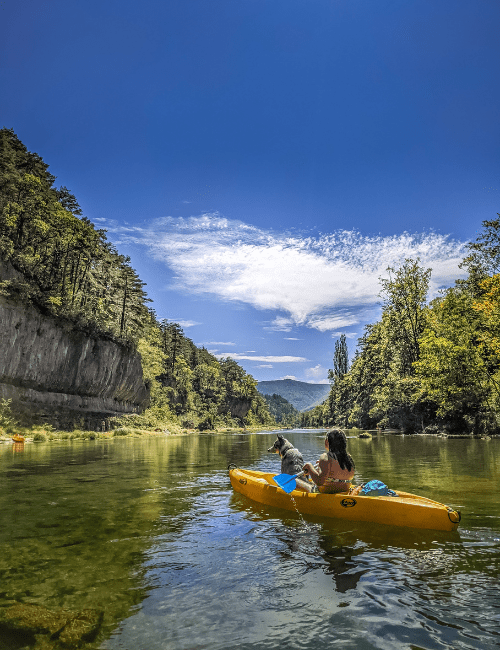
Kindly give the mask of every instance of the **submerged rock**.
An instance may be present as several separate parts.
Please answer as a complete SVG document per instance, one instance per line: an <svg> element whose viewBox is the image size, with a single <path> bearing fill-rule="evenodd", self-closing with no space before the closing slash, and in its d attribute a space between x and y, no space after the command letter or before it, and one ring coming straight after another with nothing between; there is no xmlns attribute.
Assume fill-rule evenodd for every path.
<svg viewBox="0 0 500 650"><path fill-rule="evenodd" d="M100 630L104 614L95 610L84 610L79 613L64 609L50 610L42 606L31 604L16 604L0 613L0 637L5 635L14 648L17 643L19 648L31 645L35 650L42 650L50 648L54 650L72 650L80 647L85 643L95 640Z"/></svg>
<svg viewBox="0 0 500 650"><path fill-rule="evenodd" d="M94 610L84 610L69 620L59 635L59 642L64 647L73 648L85 642L91 642L96 638L101 626L103 618L103 612L98 612Z"/></svg>

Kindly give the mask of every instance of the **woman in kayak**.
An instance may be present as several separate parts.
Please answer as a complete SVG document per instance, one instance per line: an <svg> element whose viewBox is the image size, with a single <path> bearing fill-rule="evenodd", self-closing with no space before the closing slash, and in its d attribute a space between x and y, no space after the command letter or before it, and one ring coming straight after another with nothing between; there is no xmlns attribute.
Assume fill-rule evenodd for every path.
<svg viewBox="0 0 500 650"><path fill-rule="evenodd" d="M355 462L347 451L346 435L339 429L331 429L325 439L325 447L327 451L322 454L315 466L311 463L307 463L302 467L305 474L310 477L321 493L331 493L348 492L351 487L351 482L355 473Z"/></svg>

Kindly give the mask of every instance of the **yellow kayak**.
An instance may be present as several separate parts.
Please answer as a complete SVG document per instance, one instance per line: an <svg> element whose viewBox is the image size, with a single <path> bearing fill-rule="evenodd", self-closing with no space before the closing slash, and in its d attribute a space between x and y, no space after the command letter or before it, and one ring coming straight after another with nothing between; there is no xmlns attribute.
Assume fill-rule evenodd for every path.
<svg viewBox="0 0 500 650"><path fill-rule="evenodd" d="M459 512L450 507L427 498L395 490L397 496L350 496L346 493L334 494L311 493L295 490L288 494L277 486L273 481L275 474L241 469L230 466L229 475L234 490L259 503L305 514L331 518L339 518L355 521L363 521L414 528L453 531L457 529L461 517Z"/></svg>

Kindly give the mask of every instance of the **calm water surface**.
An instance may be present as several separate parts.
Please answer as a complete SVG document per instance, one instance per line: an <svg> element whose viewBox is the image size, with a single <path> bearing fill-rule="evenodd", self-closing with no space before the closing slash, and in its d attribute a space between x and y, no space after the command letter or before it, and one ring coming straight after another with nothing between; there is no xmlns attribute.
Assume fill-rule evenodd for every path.
<svg viewBox="0 0 500 650"><path fill-rule="evenodd" d="M356 461L358 482L376 478L384 480L390 487L415 492L462 510L462 525L455 534L305 517L256 504L232 492L226 467L231 462L247 468L279 472L279 457L265 452L275 439L274 433L228 434L27 444L18 449L13 445L0 445L0 607L22 602L77 611L90 607L105 612L103 633L93 648L105 650L226 650L297 649L472 650L500 648L500 439L471 440L379 435L370 440L349 439L349 448ZM285 434L303 453L305 460L316 460L323 448L323 437L319 431L290 431Z"/></svg>

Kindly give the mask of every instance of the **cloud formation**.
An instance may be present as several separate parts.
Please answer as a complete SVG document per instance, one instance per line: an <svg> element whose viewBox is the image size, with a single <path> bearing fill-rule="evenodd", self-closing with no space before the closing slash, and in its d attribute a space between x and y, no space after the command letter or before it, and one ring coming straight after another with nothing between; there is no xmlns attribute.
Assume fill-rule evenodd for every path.
<svg viewBox="0 0 500 650"><path fill-rule="evenodd" d="M282 355L284 356L268 356L250 355L243 353L230 353L222 354L214 354L215 357L222 358L229 357L237 361L239 360L258 361L270 363L297 363L306 362L309 360L304 357Z"/></svg>
<svg viewBox="0 0 500 650"><path fill-rule="evenodd" d="M167 319L169 320L176 323L182 327L183 329L192 327L197 325L201 325L201 323L196 321L186 320L181 320L183 319L178 320L174 319Z"/></svg>
<svg viewBox="0 0 500 650"><path fill-rule="evenodd" d="M231 221L216 213L187 218L164 217L142 227L107 229L118 234L121 241L145 245L153 257L167 265L174 273L170 288L197 294L210 294L226 301L240 301L261 310L272 310L278 313L267 329L287 332L298 324L321 331L334 331L372 320L381 288L378 278L387 276L387 266L397 267L407 258L419 258L423 267L432 269L430 292L432 298L441 286L448 286L464 274L458 267L464 256L464 243L433 232L418 234L404 233L388 237L363 235L355 231L340 231L315 237L265 231L238 221Z"/></svg>
<svg viewBox="0 0 500 650"><path fill-rule="evenodd" d="M312 380L316 383L323 383L328 384L329 382L327 378L328 374L328 370L324 368L321 364L317 364L315 367L309 368L305 370L305 374L307 378Z"/></svg>

